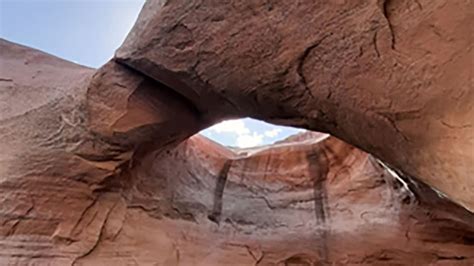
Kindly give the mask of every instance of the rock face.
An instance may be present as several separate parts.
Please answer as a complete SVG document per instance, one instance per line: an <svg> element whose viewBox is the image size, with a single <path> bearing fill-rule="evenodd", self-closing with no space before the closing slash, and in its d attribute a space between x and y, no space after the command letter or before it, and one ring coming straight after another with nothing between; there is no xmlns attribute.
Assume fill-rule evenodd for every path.
<svg viewBox="0 0 474 266"><path fill-rule="evenodd" d="M83 265L323 265L383 264L394 265L471 265L474 261L474 215L444 199L421 183L405 184L394 177L371 156L333 137L327 137L317 133L305 133L268 147L232 151L201 136L195 136L176 146L156 150L143 155L129 168L125 168L116 175L92 181L89 176L65 176L70 172L66 170L61 179L40 175L30 181L25 177L12 177L2 182L2 239L2 264L48 263Z"/></svg>
<svg viewBox="0 0 474 266"><path fill-rule="evenodd" d="M305 141L278 144L267 148L249 149L241 153L234 153L200 136L194 136L176 148L143 160L143 168L132 178L135 184L127 196L130 213L143 213L135 219L125 218L124 228L129 228L125 235L135 235L138 230L146 234L157 231L158 239L152 234L145 242L156 249L166 251L166 256L147 258L162 265L262 265L324 265L381 264L400 265L455 264L468 265L473 263L474 216L454 205L445 203L434 192L426 193L424 184L411 184L407 188L387 172L369 155L332 137L321 140L310 139ZM130 254L130 239L118 239L112 243L108 242L82 262L107 262L112 258L109 249ZM131 229L139 220L147 221L143 229ZM146 243L139 243L131 253L140 252ZM145 255L138 264L147 263ZM421 192L426 198L416 197Z"/></svg>
<svg viewBox="0 0 474 266"><path fill-rule="evenodd" d="M184 1L148 1L136 25L115 58L96 71L26 47L0 40L0 261L0 265L335 265L474 265L473 142L473 91L470 83L472 43L469 24L472 18L469 1L333 1L320 2ZM319 133L304 133L267 147L238 150L225 148L195 133L224 118L250 116L276 123L299 126L330 133L350 143ZM360 148L369 151L396 170L392 170Z"/></svg>
<svg viewBox="0 0 474 266"><path fill-rule="evenodd" d="M7 264L54 261L61 265L93 249L103 225L117 200L118 196L109 196L104 181L120 175L132 165L131 157L138 158L149 150L158 151L173 143L182 141L204 126L195 113L176 93L155 82L112 62L107 64L98 71L76 65L35 50L1 40L0 45L1 76L0 81L0 150L0 207L1 265ZM176 118L184 124L175 123Z"/></svg>
<svg viewBox="0 0 474 266"><path fill-rule="evenodd" d="M231 116L249 116L275 123L301 127L329 133L375 155L406 174L424 181L474 212L474 90L472 84L473 63L472 32L474 17L472 0L432 0L312 1L195 1L183 0L169 1L153 0L147 2L135 26L124 44L116 53L119 62L166 84L189 99L203 115L218 113Z"/></svg>

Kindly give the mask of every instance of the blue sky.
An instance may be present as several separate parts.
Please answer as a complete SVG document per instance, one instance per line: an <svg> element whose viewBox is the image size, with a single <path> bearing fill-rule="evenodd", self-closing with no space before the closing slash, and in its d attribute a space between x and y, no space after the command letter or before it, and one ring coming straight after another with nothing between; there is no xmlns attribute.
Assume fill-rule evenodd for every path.
<svg viewBox="0 0 474 266"><path fill-rule="evenodd" d="M248 118L243 119L233 120L228 120L215 125L201 132L204 135L218 142L228 146L232 146L244 148L264 145L269 144L301 131L301 129L299 129L288 127L277 126L260 121Z"/></svg>
<svg viewBox="0 0 474 266"><path fill-rule="evenodd" d="M145 0L0 0L0 37L18 43L38 49L76 63L91 67L98 68L113 56L114 52L120 45L133 25ZM203 131L204 135L218 142L228 146L249 147L269 144L300 131L298 129L276 126L255 120L247 118L237 120L225 121Z"/></svg>

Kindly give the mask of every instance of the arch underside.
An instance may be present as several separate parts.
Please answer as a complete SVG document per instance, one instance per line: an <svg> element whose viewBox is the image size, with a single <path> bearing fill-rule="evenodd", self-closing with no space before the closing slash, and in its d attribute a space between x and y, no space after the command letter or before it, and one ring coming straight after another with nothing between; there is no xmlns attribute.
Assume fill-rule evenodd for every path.
<svg viewBox="0 0 474 266"><path fill-rule="evenodd" d="M395 265L470 265L474 263L474 204L472 106L472 42L469 38L470 1L421 1L415 6L406 1L364 1L316 3L312 1L265 3L246 1L214 3L191 1L148 1L126 41L113 59L97 70L82 67L36 50L0 40L0 118L0 264L48 263L86 265L326 265ZM327 132L334 135L323 139L320 133L306 132L269 146L249 149L229 149L194 133L224 119L247 116L270 122Z"/></svg>

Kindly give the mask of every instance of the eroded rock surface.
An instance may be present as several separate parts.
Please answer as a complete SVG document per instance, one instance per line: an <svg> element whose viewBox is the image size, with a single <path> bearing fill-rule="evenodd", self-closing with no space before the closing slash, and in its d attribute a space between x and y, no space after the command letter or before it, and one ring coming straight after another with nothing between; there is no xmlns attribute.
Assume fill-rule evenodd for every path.
<svg viewBox="0 0 474 266"><path fill-rule="evenodd" d="M377 156L394 167L431 185L474 212L474 91L472 81L474 55L472 47L474 41L472 33L474 17L472 1L462 0L428 0L314 1L194 1L184 0L170 1L152 0L147 2L134 28L116 56L119 62L166 84L190 100L204 114L219 113L223 115L248 116L276 123L301 127L330 133Z"/></svg>
<svg viewBox="0 0 474 266"><path fill-rule="evenodd" d="M59 219L43 219L43 227L38 228L38 221L46 212L33 205L12 220L5 220L7 226L12 222L18 223L10 233L4 234L1 243L4 248L1 261L11 263L50 263L82 265L277 265L378 265L471 265L474 261L474 215L440 197L437 193L420 183L404 183L398 180L369 155L339 140L316 133L305 133L268 147L232 151L201 136L194 136L178 146L148 153L128 169L115 176L105 179L99 186L83 189L83 198L63 188L65 194L55 193L48 194L42 189L27 188L34 202L55 211ZM71 209L72 197L83 205ZM52 185L44 185L40 187L49 190ZM17 212L24 205L16 203ZM11 214L3 207L2 214ZM74 227L66 232L60 228ZM37 228L35 232L24 228ZM63 219L66 213L71 219Z"/></svg>
<svg viewBox="0 0 474 266"><path fill-rule="evenodd" d="M104 182L120 174L132 165L131 158L151 150L157 151L173 143L180 142L193 134L203 125L196 114L179 95L159 84L112 62L107 64L98 71L73 64L38 51L1 40L0 45L1 78L0 83L0 137L0 217L1 253L0 264L23 264L31 261L48 263L52 261L61 264L70 262L72 258L84 255L94 248L105 221L115 205L118 196L95 192L106 188Z"/></svg>
<svg viewBox="0 0 474 266"><path fill-rule="evenodd" d="M239 2L149 1L118 56L97 71L0 39L0 265L327 265L472 265L474 261L474 217L472 211L472 88L470 81L472 50L469 1L333 1ZM318 133L299 134L272 146L240 150L223 147L194 133L222 119L247 115L273 122L329 132L380 157L400 173L400 177L365 152L338 139Z"/></svg>

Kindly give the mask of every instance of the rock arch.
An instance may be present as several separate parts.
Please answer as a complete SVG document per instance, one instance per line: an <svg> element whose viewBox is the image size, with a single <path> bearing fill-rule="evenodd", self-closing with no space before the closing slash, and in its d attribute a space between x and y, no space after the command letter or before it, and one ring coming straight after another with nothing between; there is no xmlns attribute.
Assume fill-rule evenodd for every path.
<svg viewBox="0 0 474 266"><path fill-rule="evenodd" d="M89 69L4 40L0 42L1 75L0 144L0 196L2 263L115 264L126 263L176 265L247 265L330 263L350 264L417 263L472 263L473 238L472 119L472 37L469 32L472 15L470 1L336 1L321 3L310 1L148 1L131 33L114 58L98 70ZM298 126L329 133L375 155L409 177L404 187L368 154L335 138L315 141L313 135L240 155L193 134L221 119L248 116L279 124ZM225 173L222 187L217 188L219 172Z"/></svg>

